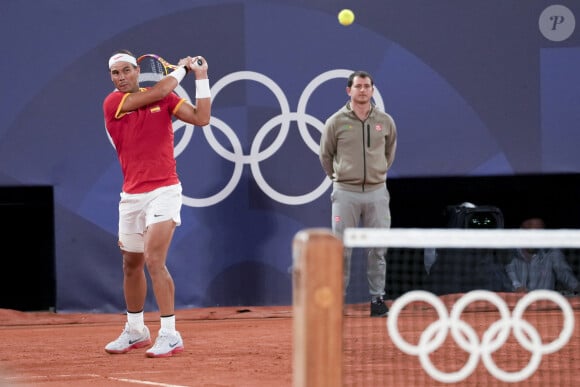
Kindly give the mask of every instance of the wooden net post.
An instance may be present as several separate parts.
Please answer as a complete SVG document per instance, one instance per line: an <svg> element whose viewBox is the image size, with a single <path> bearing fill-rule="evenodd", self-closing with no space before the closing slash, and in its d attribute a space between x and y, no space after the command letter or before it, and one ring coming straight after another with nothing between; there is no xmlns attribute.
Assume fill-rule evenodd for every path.
<svg viewBox="0 0 580 387"><path fill-rule="evenodd" d="M327 229L307 229L297 233L293 241L293 379L294 387L342 387L342 327L344 294L343 289L343 243Z"/></svg>

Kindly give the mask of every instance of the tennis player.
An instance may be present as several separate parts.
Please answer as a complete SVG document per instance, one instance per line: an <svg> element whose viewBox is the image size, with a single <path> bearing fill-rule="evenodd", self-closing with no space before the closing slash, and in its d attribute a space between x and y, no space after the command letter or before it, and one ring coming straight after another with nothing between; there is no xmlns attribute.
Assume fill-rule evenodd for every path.
<svg viewBox="0 0 580 387"><path fill-rule="evenodd" d="M147 291L145 267L150 276L154 294L160 314L160 329L154 345L145 352L148 357L167 357L183 351L184 345L175 323L174 298L175 289L173 279L166 266L167 255L175 229L181 223L182 187L176 170L172 117L196 126L204 126L209 123L211 112L211 97L207 73L208 63L201 57L187 57L180 60L178 68L151 87L142 89L139 84L140 69L134 56L130 51L122 50L112 55L107 63L115 90L104 99L103 108L106 128L114 144L123 174L122 192L120 193L118 242L123 258L123 287L128 319L121 335L105 347L106 352L113 354L125 353L133 349L147 347L152 343L150 333L144 322L144 308ZM189 72L194 72L196 80L196 106L172 92ZM196 62L202 58L202 66Z"/></svg>

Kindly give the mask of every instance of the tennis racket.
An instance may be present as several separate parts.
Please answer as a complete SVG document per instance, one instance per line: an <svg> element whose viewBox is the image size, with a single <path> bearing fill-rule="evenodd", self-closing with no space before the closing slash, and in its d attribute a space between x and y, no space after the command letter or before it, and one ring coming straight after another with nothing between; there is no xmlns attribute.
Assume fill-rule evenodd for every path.
<svg viewBox="0 0 580 387"><path fill-rule="evenodd" d="M170 63L163 58L158 55L154 54L145 54L137 58L137 62L144 72L157 73L155 74L167 75L171 72L179 67ZM198 58L197 63L201 66L204 62Z"/></svg>

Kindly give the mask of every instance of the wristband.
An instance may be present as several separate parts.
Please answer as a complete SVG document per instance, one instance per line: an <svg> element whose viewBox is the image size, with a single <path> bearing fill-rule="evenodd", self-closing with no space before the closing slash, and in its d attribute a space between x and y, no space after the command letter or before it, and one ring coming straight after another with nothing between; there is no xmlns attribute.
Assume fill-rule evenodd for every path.
<svg viewBox="0 0 580 387"><path fill-rule="evenodd" d="M209 84L209 79L199 79L201 80L196 80L196 99L211 98L211 94Z"/></svg>
<svg viewBox="0 0 580 387"><path fill-rule="evenodd" d="M177 80L178 84L182 81L186 74L186 71L184 67L182 66L170 73L168 76L173 77Z"/></svg>

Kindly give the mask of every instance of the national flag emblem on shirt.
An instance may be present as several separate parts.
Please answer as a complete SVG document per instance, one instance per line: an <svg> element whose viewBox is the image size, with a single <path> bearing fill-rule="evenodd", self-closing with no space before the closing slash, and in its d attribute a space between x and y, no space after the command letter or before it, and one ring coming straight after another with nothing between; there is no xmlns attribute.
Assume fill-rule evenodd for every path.
<svg viewBox="0 0 580 387"><path fill-rule="evenodd" d="M151 113L155 113L160 111L161 110L160 106L157 105L157 106L151 108L150 111Z"/></svg>
<svg viewBox="0 0 580 387"><path fill-rule="evenodd" d="M379 132L383 129L382 128L380 124L378 124L375 126L375 130Z"/></svg>

